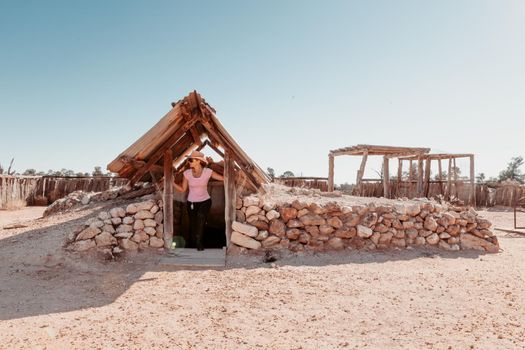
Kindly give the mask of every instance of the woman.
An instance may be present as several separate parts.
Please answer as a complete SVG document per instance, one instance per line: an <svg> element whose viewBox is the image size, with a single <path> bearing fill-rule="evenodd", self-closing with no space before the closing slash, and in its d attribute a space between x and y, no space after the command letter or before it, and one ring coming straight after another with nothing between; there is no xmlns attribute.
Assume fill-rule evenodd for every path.
<svg viewBox="0 0 525 350"><path fill-rule="evenodd" d="M207 190L207 186L210 178L220 181L224 181L224 177L207 167L208 163L203 153L194 150L188 158L190 169L184 170L183 175L182 185L174 184L175 188L179 191L184 193L189 188L187 203L187 208L190 221L190 232L191 236L195 237L197 250L201 251L204 250L203 242L204 228L209 211L211 207L211 198Z"/></svg>

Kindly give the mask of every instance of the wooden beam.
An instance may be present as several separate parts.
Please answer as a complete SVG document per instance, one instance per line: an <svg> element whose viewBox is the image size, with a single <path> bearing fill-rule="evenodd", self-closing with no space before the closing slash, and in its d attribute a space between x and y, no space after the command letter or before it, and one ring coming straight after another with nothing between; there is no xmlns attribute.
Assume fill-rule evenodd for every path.
<svg viewBox="0 0 525 350"><path fill-rule="evenodd" d="M472 155L468 158L470 158L470 178L471 184L469 198L469 202L471 206L475 206L476 204L475 191L475 176L474 159L474 155Z"/></svg>
<svg viewBox="0 0 525 350"><path fill-rule="evenodd" d="M225 217L226 233L225 231L227 248L230 246L230 242L232 230L232 223L235 219L236 198L235 187L235 170L234 160L231 156L231 150L225 150L224 165L225 165L224 176L225 202Z"/></svg>
<svg viewBox="0 0 525 350"><path fill-rule="evenodd" d="M397 192L396 196L399 197L400 195L399 196L401 186L402 178L402 171L403 163L402 159L398 159L398 176L396 188L396 192Z"/></svg>
<svg viewBox="0 0 525 350"><path fill-rule="evenodd" d="M428 157L425 161L425 177L424 192L424 196L427 197L428 197L429 192L430 188L430 181L431 163L431 159L428 159Z"/></svg>
<svg viewBox="0 0 525 350"><path fill-rule="evenodd" d="M440 185L440 194L443 195L444 195L443 183L442 174L442 159L438 159L438 178Z"/></svg>
<svg viewBox="0 0 525 350"><path fill-rule="evenodd" d="M328 192L333 192L334 190L334 156L331 154L329 154L329 160L328 179Z"/></svg>
<svg viewBox="0 0 525 350"><path fill-rule="evenodd" d="M384 190L383 194L385 198L390 198L390 188L389 169L389 158L385 156L383 158L383 190Z"/></svg>
<svg viewBox="0 0 525 350"><path fill-rule="evenodd" d="M361 195L362 195L362 181L361 181L364 175L364 172L368 156L368 152L366 149L362 157L362 159L359 170L358 170L356 182L356 186L358 190L358 194Z"/></svg>
<svg viewBox="0 0 525 350"><path fill-rule="evenodd" d="M194 117L193 119L186 121L182 127L176 131L150 156L145 166L139 169L133 176L130 180L130 183L133 184L140 180L145 173L150 170L151 167L162 157L164 153L167 149L171 149L176 142L181 138L196 121Z"/></svg>
<svg viewBox="0 0 525 350"><path fill-rule="evenodd" d="M424 196L423 189L423 159L420 157L418 157L418 174L417 189L418 197L422 197Z"/></svg>
<svg viewBox="0 0 525 350"><path fill-rule="evenodd" d="M211 148L220 156L224 159L225 156L223 152L215 145L211 142L207 140L204 142Z"/></svg>
<svg viewBox="0 0 525 350"><path fill-rule="evenodd" d="M173 157L171 149L167 149L164 153L164 172L163 209L163 223L164 229L163 233L164 243L164 247L169 249L173 240L173 223L174 225L173 216L173 176L172 165Z"/></svg>
<svg viewBox="0 0 525 350"><path fill-rule="evenodd" d="M450 200L452 192L451 188L452 182L451 184L452 168L452 160L450 157L448 164L447 184L447 200Z"/></svg>
<svg viewBox="0 0 525 350"><path fill-rule="evenodd" d="M258 165L254 163L242 149L228 133L216 117L212 108L204 102L199 103L199 108L201 112L202 116L203 125L206 126L204 122L207 121L210 125L212 121L217 131L217 134L221 136L217 139L223 143L223 149L226 149L225 145L236 152L238 160L239 158L246 167L250 167L250 175L258 180L256 182L257 188L261 189L260 185L269 181L269 177ZM213 128L207 127L207 131L214 131ZM198 101L202 100L198 94L196 94Z"/></svg>
<svg viewBox="0 0 525 350"><path fill-rule="evenodd" d="M456 159L454 158L452 159L453 163L453 167L454 171L453 170L454 176L454 181L455 195L458 199L458 177L457 170Z"/></svg>

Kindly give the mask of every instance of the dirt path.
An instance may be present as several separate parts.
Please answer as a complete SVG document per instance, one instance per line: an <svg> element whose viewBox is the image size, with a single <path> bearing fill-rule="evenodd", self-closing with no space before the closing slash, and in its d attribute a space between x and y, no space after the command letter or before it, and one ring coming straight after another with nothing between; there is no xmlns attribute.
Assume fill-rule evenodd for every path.
<svg viewBox="0 0 525 350"><path fill-rule="evenodd" d="M337 254L278 259L274 268L257 259L229 259L227 268L219 270L177 269L159 264L158 255L140 254L122 261L107 263L64 253L60 247L67 232L101 208L95 207L73 213L33 221L29 227L0 233L0 349L166 348L179 349L524 349L525 342L525 239L498 233L503 251L498 254L485 255L474 252L443 252L435 250L417 251L365 252L347 251ZM496 217L504 223L513 218L510 212L482 212L487 218Z"/></svg>
<svg viewBox="0 0 525 350"><path fill-rule="evenodd" d="M45 211L46 207L26 207L19 210L10 211L4 210L0 210L0 228L2 228L9 225L18 224L37 219L42 217L43 212Z"/></svg>

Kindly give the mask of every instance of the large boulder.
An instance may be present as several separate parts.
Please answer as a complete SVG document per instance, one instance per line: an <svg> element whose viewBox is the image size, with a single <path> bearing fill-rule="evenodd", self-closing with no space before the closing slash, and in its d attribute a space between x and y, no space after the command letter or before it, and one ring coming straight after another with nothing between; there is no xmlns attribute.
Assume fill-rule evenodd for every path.
<svg viewBox="0 0 525 350"><path fill-rule="evenodd" d="M156 237L150 237L149 244L150 246L155 248L159 248L164 246L164 240Z"/></svg>
<svg viewBox="0 0 525 350"><path fill-rule="evenodd" d="M261 243L258 241L241 233L236 231L232 231L231 238L231 242L239 246L251 249L257 249L261 247Z"/></svg>
<svg viewBox="0 0 525 350"><path fill-rule="evenodd" d="M301 217L300 220L305 226L320 225L322 225L326 223L325 219L323 219L320 215L314 214L308 214Z"/></svg>
<svg viewBox="0 0 525 350"><path fill-rule="evenodd" d="M117 239L110 233L105 231L94 237L95 238L95 242L98 247L116 245L117 243Z"/></svg>
<svg viewBox="0 0 525 350"><path fill-rule="evenodd" d="M362 225L357 225L357 236L361 237L362 238L368 238L372 236L373 232L374 231L370 228Z"/></svg>
<svg viewBox="0 0 525 350"><path fill-rule="evenodd" d="M82 240L74 242L69 248L75 251L85 251L90 249L96 247L96 243L93 240L90 239L86 240Z"/></svg>
<svg viewBox="0 0 525 350"><path fill-rule="evenodd" d="M102 231L99 228L89 227L80 232L76 238L77 241L90 239L94 237Z"/></svg>
<svg viewBox="0 0 525 350"><path fill-rule="evenodd" d="M251 225L245 224L235 221L233 221L232 226L232 230L239 232L247 236L252 237L256 237L258 234L258 229L255 227Z"/></svg>
<svg viewBox="0 0 525 350"><path fill-rule="evenodd" d="M483 250L491 253L495 253L499 252L499 245L491 243L491 242L468 233L464 233L460 235L460 243L462 249L468 249Z"/></svg>
<svg viewBox="0 0 525 350"><path fill-rule="evenodd" d="M279 237L284 237L286 231L286 227L284 223L280 220L279 219L275 219L270 222L269 232Z"/></svg>

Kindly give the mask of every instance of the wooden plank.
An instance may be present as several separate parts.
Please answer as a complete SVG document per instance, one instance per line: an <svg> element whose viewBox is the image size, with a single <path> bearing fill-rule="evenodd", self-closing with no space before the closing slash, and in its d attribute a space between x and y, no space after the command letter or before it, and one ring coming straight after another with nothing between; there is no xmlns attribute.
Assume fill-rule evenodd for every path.
<svg viewBox="0 0 525 350"><path fill-rule="evenodd" d="M331 154L329 154L329 160L328 179L328 192L330 192L334 191L334 156Z"/></svg>
<svg viewBox="0 0 525 350"><path fill-rule="evenodd" d="M362 159L359 170L358 170L356 182L356 186L358 190L358 193L361 197L362 193L362 181L361 181L364 175L364 172L368 156L368 151L365 151L363 155L362 154Z"/></svg>
<svg viewBox="0 0 525 350"><path fill-rule="evenodd" d="M163 235L164 241L164 248L170 249L173 238L173 178L172 161L173 161L171 149L167 149L164 153L164 173L163 208L163 219L164 231Z"/></svg>
<svg viewBox="0 0 525 350"><path fill-rule="evenodd" d="M451 183L452 169L452 160L450 157L448 164L447 184L447 200L450 200L452 192L451 187L452 181Z"/></svg>
<svg viewBox="0 0 525 350"><path fill-rule="evenodd" d="M176 142L181 138L196 121L194 117L193 119L188 121L179 129L165 142L154 152L148 160L145 166L139 169L133 176L130 180L130 183L133 184L137 182L151 168L158 160L160 160L164 153L166 149L171 149Z"/></svg>
<svg viewBox="0 0 525 350"><path fill-rule="evenodd" d="M453 167L454 171L453 170L454 176L454 183L455 195L458 199L459 192L458 191L458 181L456 159L454 158L452 159L453 163Z"/></svg>
<svg viewBox="0 0 525 350"><path fill-rule="evenodd" d="M227 247L231 246L230 245L230 241L232 230L232 223L235 219L235 208L236 204L235 185L234 161L231 155L231 150L227 149L225 151L224 166L225 164L224 175L225 203L225 213L226 237Z"/></svg>
<svg viewBox="0 0 525 350"><path fill-rule="evenodd" d="M160 258L159 264L175 267L216 267L220 268L225 266L226 258L226 249L206 249L203 251L197 251L196 249L186 248L177 248L171 251L166 255Z"/></svg>
<svg viewBox="0 0 525 350"><path fill-rule="evenodd" d="M390 198L390 187L389 168L389 158L385 156L384 158L383 156L383 194L385 198Z"/></svg>
<svg viewBox="0 0 525 350"><path fill-rule="evenodd" d="M442 159L438 159L438 178L440 186L440 194L443 195L444 195L443 181L442 176Z"/></svg>
<svg viewBox="0 0 525 350"><path fill-rule="evenodd" d="M216 139L223 142L223 146L229 146L243 163L248 164L254 167L253 172L253 176L258 178L257 185L268 182L269 180L268 175L255 163L251 159L242 149L229 134L216 117L213 111L204 103L200 103L199 107L201 111L203 119L204 120L208 119L213 122L217 131L216 134L221 136ZM200 96L196 94L199 100L201 100ZM205 123L202 124L206 127ZM206 128L209 130L211 128Z"/></svg>
<svg viewBox="0 0 525 350"><path fill-rule="evenodd" d="M470 178L471 184L470 188L469 201L470 205L475 206L476 202L475 201L475 175L474 160L474 156L472 155L468 158L470 158Z"/></svg>
<svg viewBox="0 0 525 350"><path fill-rule="evenodd" d="M216 146L213 143L206 140L206 144L212 149L220 156L224 159L224 153Z"/></svg>
<svg viewBox="0 0 525 350"><path fill-rule="evenodd" d="M403 161L400 159L398 159L398 171L396 189L396 193L395 197L400 197L401 186L402 182L402 173Z"/></svg>
<svg viewBox="0 0 525 350"><path fill-rule="evenodd" d="M183 121L180 115L180 103L175 106L158 121L155 125L136 141L119 155L119 156L108 165L108 170L120 174L120 170L123 165L119 158L123 155L129 156L133 158L144 159L144 154L153 147L154 148L165 141L173 131L178 129L183 123Z"/></svg>
<svg viewBox="0 0 525 350"><path fill-rule="evenodd" d="M428 197L430 186L431 159L428 159L428 157L425 161L425 173L424 196L427 197Z"/></svg>
<svg viewBox="0 0 525 350"><path fill-rule="evenodd" d="M423 161L422 157L418 157L418 172L417 191L418 197L422 197L424 196L423 189Z"/></svg>

